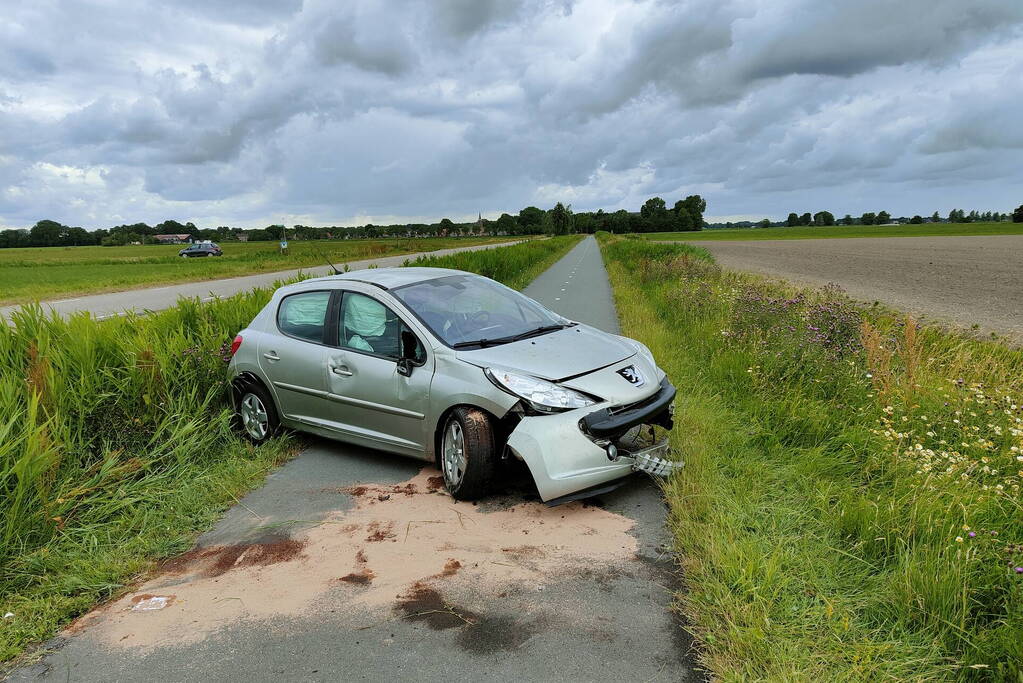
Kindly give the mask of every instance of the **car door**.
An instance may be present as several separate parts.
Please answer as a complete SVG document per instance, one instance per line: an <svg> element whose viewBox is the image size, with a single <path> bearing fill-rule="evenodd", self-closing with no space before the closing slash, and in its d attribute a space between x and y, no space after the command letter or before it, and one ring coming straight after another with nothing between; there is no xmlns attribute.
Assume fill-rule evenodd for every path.
<svg viewBox="0 0 1023 683"><path fill-rule="evenodd" d="M280 300L276 312L275 329L260 336L258 354L260 369L271 384L283 416L287 419L308 424L319 425L329 416L331 406L326 397L326 384L328 343L332 333L327 324L332 303L340 294L325 290L316 290L287 295Z"/></svg>
<svg viewBox="0 0 1023 683"><path fill-rule="evenodd" d="M379 300L364 293L345 290L337 319L337 347L332 350L327 361L327 379L329 400L336 404L333 410L340 427L348 436L368 445L420 456L426 451L432 433L425 421L433 372L433 358L407 320ZM403 376L397 369L403 329L417 335L418 342L415 361L410 376Z"/></svg>

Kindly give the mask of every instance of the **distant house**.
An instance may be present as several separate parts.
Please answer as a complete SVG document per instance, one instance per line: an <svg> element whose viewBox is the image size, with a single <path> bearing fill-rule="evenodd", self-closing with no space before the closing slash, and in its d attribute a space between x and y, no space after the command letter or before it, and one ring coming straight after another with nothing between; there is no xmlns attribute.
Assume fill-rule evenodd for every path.
<svg viewBox="0 0 1023 683"><path fill-rule="evenodd" d="M153 240L160 244L181 244L191 242L191 236L188 234L164 234L162 235L154 235Z"/></svg>
<svg viewBox="0 0 1023 683"><path fill-rule="evenodd" d="M245 242L249 241L249 234L247 233L242 232L237 234L237 240L241 242Z"/></svg>

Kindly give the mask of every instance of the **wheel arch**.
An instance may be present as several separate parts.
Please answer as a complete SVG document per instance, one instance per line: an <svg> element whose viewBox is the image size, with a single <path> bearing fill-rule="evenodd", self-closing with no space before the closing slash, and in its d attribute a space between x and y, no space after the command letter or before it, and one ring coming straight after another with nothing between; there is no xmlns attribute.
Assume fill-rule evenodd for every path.
<svg viewBox="0 0 1023 683"><path fill-rule="evenodd" d="M479 405L471 403L464 402L451 405L442 412L434 426L433 435L433 461L439 470L441 466L440 459L440 455L442 447L443 430L451 414L458 408L464 408L478 410L488 417L494 431L495 441L499 441L500 446L502 449L507 437L499 439L498 430L501 420L489 410Z"/></svg>
<svg viewBox="0 0 1023 683"><path fill-rule="evenodd" d="M280 408L273 392L264 380L255 373L250 371L243 371L231 380L231 403L234 410L238 409L242 391L248 386L253 385L260 386L274 403L274 408L280 416Z"/></svg>

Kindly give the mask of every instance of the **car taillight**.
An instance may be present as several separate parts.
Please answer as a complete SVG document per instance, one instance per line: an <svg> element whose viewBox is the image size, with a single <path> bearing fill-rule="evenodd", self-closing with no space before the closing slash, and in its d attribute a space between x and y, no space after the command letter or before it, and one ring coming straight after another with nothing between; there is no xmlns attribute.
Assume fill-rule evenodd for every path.
<svg viewBox="0 0 1023 683"><path fill-rule="evenodd" d="M234 339L231 345L230 352L232 358L240 347L243 341L243 337L241 335L237 335Z"/></svg>

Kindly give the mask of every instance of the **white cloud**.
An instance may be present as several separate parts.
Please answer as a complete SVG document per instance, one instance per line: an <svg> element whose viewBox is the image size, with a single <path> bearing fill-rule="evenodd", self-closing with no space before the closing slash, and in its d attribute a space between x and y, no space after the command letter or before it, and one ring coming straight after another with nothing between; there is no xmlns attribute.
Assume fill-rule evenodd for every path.
<svg viewBox="0 0 1023 683"><path fill-rule="evenodd" d="M371 2L154 0L129 4L14 4L0 27L0 223L26 226L43 217L88 227L173 217L202 224L258 225L280 220L328 224L500 214L533 203L570 202L576 210L633 208L655 193L670 201L696 191L708 197L708 215L781 216L793 210L924 212L960 207L1008 210L1018 203L1021 182L1018 85L1023 72L1023 5L1011 0L915 0L818 3L810 0L473 0Z"/></svg>

